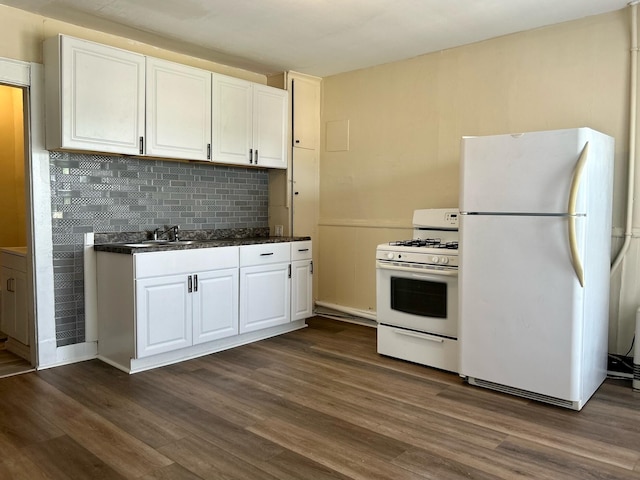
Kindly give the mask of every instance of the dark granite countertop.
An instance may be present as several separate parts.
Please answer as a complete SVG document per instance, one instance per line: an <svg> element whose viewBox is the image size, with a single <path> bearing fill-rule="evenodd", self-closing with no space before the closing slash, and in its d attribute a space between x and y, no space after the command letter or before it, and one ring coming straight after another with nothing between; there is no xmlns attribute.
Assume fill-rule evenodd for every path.
<svg viewBox="0 0 640 480"><path fill-rule="evenodd" d="M210 238L204 239L185 239L178 242L171 242L157 243L148 240L136 241L128 241L94 244L94 250L108 252L126 254L179 250L222 247L227 246L236 246L260 244L305 241L311 240L309 236L301 237L283 237L259 236L257 237L233 238L232 237L217 239Z"/></svg>

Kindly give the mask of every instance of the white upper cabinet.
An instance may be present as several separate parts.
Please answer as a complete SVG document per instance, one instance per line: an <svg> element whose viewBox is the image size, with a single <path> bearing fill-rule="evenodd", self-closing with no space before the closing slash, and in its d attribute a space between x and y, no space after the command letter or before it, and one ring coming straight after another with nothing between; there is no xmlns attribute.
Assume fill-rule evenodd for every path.
<svg viewBox="0 0 640 480"><path fill-rule="evenodd" d="M141 138L144 134L145 116L145 56L134 53L74 38L59 35L45 41L44 47L46 95L46 149L71 149L135 155L140 153Z"/></svg>
<svg viewBox="0 0 640 480"><path fill-rule="evenodd" d="M254 165L273 168L287 168L286 139L287 107L288 103L287 92L279 89L213 73L213 161L241 165Z"/></svg>
<svg viewBox="0 0 640 480"><path fill-rule="evenodd" d="M295 147L316 150L318 147L318 138L320 127L320 83L319 79L313 78L307 78L299 74L291 73L291 87L292 93L293 115L292 114L293 146Z"/></svg>
<svg viewBox="0 0 640 480"><path fill-rule="evenodd" d="M276 88L258 84L253 84L253 148L254 164L265 167L287 169L286 132L288 96L287 92Z"/></svg>
<svg viewBox="0 0 640 480"><path fill-rule="evenodd" d="M287 91L218 74L192 67L58 34L44 42L46 125L46 148L50 150L62 149L205 161L286 169L288 165L286 144L288 116L287 112L288 98Z"/></svg>
<svg viewBox="0 0 640 480"><path fill-rule="evenodd" d="M223 163L242 164L246 165L253 162L252 139L252 84L247 81L213 73L213 140L212 157L214 161Z"/></svg>
<svg viewBox="0 0 640 480"><path fill-rule="evenodd" d="M155 58L148 57L146 65L146 138L145 153L150 156L176 158L195 160L210 160L211 132L211 72Z"/></svg>

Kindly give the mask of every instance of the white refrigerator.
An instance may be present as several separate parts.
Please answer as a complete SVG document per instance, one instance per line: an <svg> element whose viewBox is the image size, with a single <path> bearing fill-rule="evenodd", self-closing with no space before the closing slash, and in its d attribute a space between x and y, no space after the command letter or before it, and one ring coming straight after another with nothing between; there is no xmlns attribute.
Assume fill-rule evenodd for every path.
<svg viewBox="0 0 640 480"><path fill-rule="evenodd" d="M606 378L614 138L588 128L572 129L518 134L463 138L461 163L459 304L460 326L460 373L468 383L579 410Z"/></svg>

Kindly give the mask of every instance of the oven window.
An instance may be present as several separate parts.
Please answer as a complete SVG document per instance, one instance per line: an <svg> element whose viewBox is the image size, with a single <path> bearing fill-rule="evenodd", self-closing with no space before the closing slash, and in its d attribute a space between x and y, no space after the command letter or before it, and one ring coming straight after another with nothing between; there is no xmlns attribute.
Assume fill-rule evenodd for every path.
<svg viewBox="0 0 640 480"><path fill-rule="evenodd" d="M407 313L426 317L441 318L447 318L447 283L442 283L429 281L395 277L391 277L391 309Z"/></svg>

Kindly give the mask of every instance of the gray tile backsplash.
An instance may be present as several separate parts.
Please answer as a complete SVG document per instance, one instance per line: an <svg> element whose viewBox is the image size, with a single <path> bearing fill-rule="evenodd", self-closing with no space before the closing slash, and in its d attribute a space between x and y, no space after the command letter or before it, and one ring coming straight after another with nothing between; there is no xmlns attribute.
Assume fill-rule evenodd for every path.
<svg viewBox="0 0 640 480"><path fill-rule="evenodd" d="M57 346L83 342L85 337L84 288L84 232L116 232L149 231L164 225L179 225L182 230L199 230L237 228L268 228L268 172L264 170L203 164L60 152L50 152L55 309Z"/></svg>

